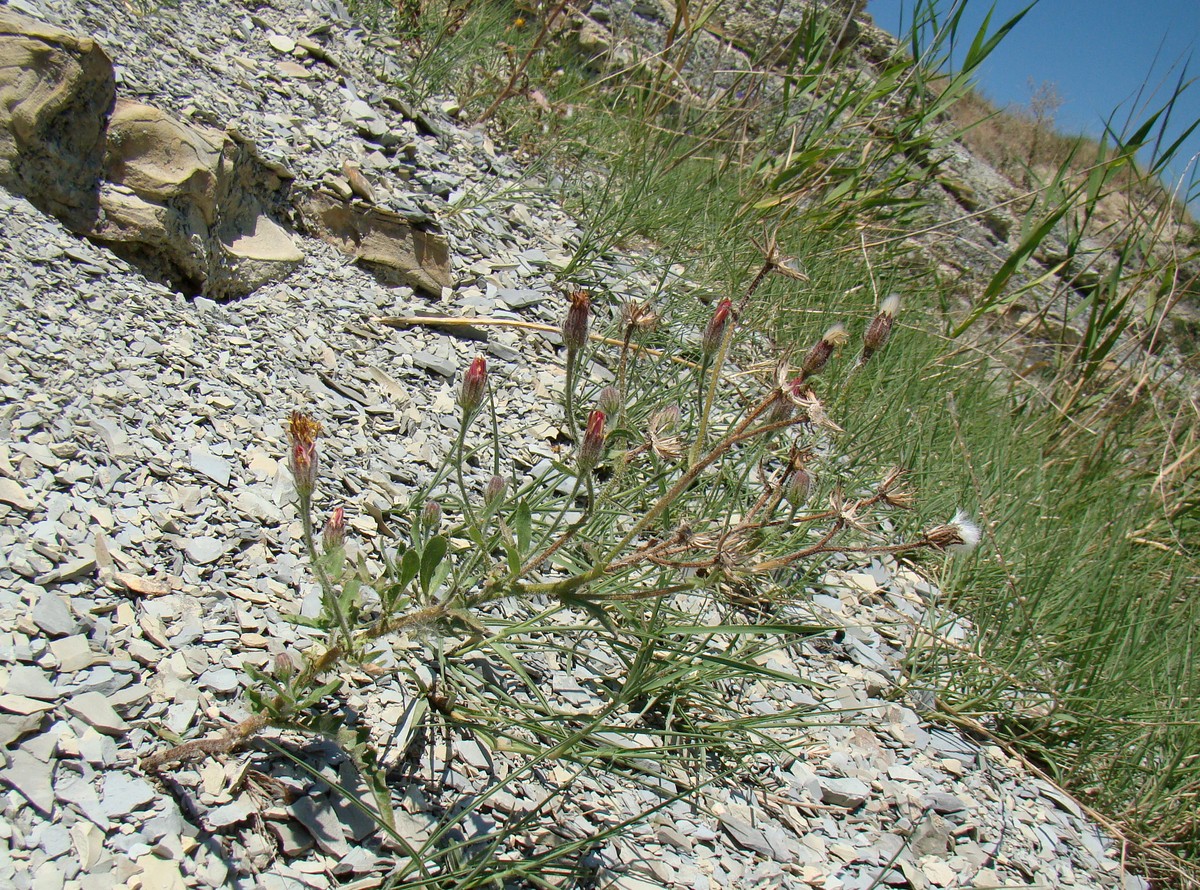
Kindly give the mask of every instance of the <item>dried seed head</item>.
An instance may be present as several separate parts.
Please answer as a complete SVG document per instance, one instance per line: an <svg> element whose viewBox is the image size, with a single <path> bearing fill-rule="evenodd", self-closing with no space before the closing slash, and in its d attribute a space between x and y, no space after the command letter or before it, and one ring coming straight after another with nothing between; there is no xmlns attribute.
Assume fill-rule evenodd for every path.
<svg viewBox="0 0 1200 890"><path fill-rule="evenodd" d="M979 527L972 522L965 511L959 509L949 523L933 528L925 534L927 542L938 549L951 553L969 553L980 543L981 533Z"/></svg>
<svg viewBox="0 0 1200 890"><path fill-rule="evenodd" d="M627 301L622 308L622 325L626 335L630 336L635 333L643 333L654 329L661 317L652 310L647 302Z"/></svg>
<svg viewBox="0 0 1200 890"><path fill-rule="evenodd" d="M484 489L484 504L489 509L494 509L503 499L506 489L506 481L504 477L499 475L493 475L489 480Z"/></svg>
<svg viewBox="0 0 1200 890"><path fill-rule="evenodd" d="M723 342L734 316L732 302L729 298L724 298L719 303L711 316L703 334L701 345L701 351L704 358L711 358L718 350Z"/></svg>
<svg viewBox="0 0 1200 890"><path fill-rule="evenodd" d="M339 505L333 512L325 524L322 537L323 551L329 553L344 546L346 534L345 509Z"/></svg>
<svg viewBox="0 0 1200 890"><path fill-rule="evenodd" d="M839 323L829 328L818 343L814 345L804 359L801 368L803 378L814 376L822 371L835 351L848 341L848 335L843 325Z"/></svg>
<svg viewBox="0 0 1200 890"><path fill-rule="evenodd" d="M562 334L564 343L569 352L576 352L586 345L588 334L590 296L588 291L580 289L570 292L568 310L563 323Z"/></svg>
<svg viewBox="0 0 1200 890"><path fill-rule="evenodd" d="M874 354L885 346L890 336L896 314L899 308L900 300L899 295L893 294L884 300L877 315L873 319L864 335L863 350L859 360L859 364L865 364Z"/></svg>
<svg viewBox="0 0 1200 890"><path fill-rule="evenodd" d="M468 418L472 416L482 404L486 391L488 373L486 359L482 356L477 356L472 362L464 376L458 400L459 404L463 411L464 417Z"/></svg>
<svg viewBox="0 0 1200 890"><path fill-rule="evenodd" d="M615 416L619 413L622 406L622 401L619 389L615 386L610 385L603 388L597 396L597 407L608 416Z"/></svg>
<svg viewBox="0 0 1200 890"><path fill-rule="evenodd" d="M591 472L599 463L603 455L604 449L606 415L601 410L593 410L590 415L584 435L580 444L578 456L578 462L581 475Z"/></svg>
<svg viewBox="0 0 1200 890"><path fill-rule="evenodd" d="M682 456L683 450L680 438L674 431L678 428L681 418L679 407L673 405L666 408L656 410L651 415L648 421L648 431L651 447L658 456L664 459L675 460Z"/></svg>
<svg viewBox="0 0 1200 890"><path fill-rule="evenodd" d="M315 488L319 461L315 438L322 432L321 425L304 412L292 411L287 431L290 443L289 454L289 468L292 474L297 491L302 498L308 499Z"/></svg>
<svg viewBox="0 0 1200 890"><path fill-rule="evenodd" d="M904 483L906 471L901 468L897 467L890 470L881 482L878 493L884 503L892 507L900 509L911 509L915 503L915 494L909 486Z"/></svg>
<svg viewBox="0 0 1200 890"><path fill-rule="evenodd" d="M822 403L811 388L801 378L797 378L789 384L783 395L798 409L797 413L801 416L801 422L824 428L834 432L844 432L844 430L829 418Z"/></svg>

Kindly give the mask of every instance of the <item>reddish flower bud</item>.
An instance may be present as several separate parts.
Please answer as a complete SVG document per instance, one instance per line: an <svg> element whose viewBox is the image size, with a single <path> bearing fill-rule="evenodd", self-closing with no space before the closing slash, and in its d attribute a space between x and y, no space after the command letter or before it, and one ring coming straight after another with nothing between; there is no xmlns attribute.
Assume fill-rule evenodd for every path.
<svg viewBox="0 0 1200 890"><path fill-rule="evenodd" d="M487 381L487 363L484 357L478 356L472 362L464 376L458 402L463 411L465 417L471 417L482 403L486 393Z"/></svg>
<svg viewBox="0 0 1200 890"><path fill-rule="evenodd" d="M328 553L344 546L346 533L345 511L343 507L339 506L333 512L324 526L322 538L324 552Z"/></svg>
<svg viewBox="0 0 1200 890"><path fill-rule="evenodd" d="M562 334L564 343L569 352L576 352L584 347L588 338L588 333L590 298L588 290L574 290L569 295L569 305L562 329Z"/></svg>
<svg viewBox="0 0 1200 890"><path fill-rule="evenodd" d="M819 373L827 364L835 349L844 345L848 339L848 335L841 324L836 324L827 330L820 341L811 349L805 358L801 368L803 378L811 377Z"/></svg>
<svg viewBox="0 0 1200 890"><path fill-rule="evenodd" d="M880 307L880 311L871 322L864 336L863 350L859 360L859 364L865 364L872 356L876 352L883 348L889 339L900 300L898 295L893 294L884 300Z"/></svg>
<svg viewBox="0 0 1200 890"><path fill-rule="evenodd" d="M494 509L501 501L505 493L506 487L506 481L504 477L499 475L493 475L489 480L485 487L483 497L485 506L490 509Z"/></svg>
<svg viewBox="0 0 1200 890"><path fill-rule="evenodd" d="M706 358L712 357L718 350L723 342L733 317L732 301L728 298L724 298L719 302L704 331L701 346L702 355Z"/></svg>
<svg viewBox="0 0 1200 890"><path fill-rule="evenodd" d="M621 408L622 401L620 392L617 387L609 385L603 388L598 395L597 400L597 407L607 415L617 415Z"/></svg>
<svg viewBox="0 0 1200 890"><path fill-rule="evenodd" d="M595 468L603 455L604 448L606 415L601 410L593 410L590 415L587 426L579 449L578 462L581 474L586 474Z"/></svg>
<svg viewBox="0 0 1200 890"><path fill-rule="evenodd" d="M290 417L287 431L290 443L289 454L289 468L292 474L297 491L303 499L310 497L314 489L318 472L318 454L316 446L316 438L321 432L321 425L304 412L293 411Z"/></svg>

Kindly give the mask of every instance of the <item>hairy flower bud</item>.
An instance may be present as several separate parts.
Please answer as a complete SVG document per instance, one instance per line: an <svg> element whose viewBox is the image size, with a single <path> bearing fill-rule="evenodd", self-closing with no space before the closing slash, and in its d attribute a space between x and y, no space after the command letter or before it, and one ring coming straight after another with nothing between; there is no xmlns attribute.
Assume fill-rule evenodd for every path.
<svg viewBox="0 0 1200 890"><path fill-rule="evenodd" d="M290 444L288 462L298 494L304 499L310 498L314 490L318 473L318 454L316 446L316 438L321 432L321 425L308 414L294 410L290 416L287 432Z"/></svg>
<svg viewBox="0 0 1200 890"><path fill-rule="evenodd" d="M562 329L562 335L565 346L571 352L577 352L585 346L588 336L590 297L588 290L573 290L569 295L569 305Z"/></svg>
<svg viewBox="0 0 1200 890"><path fill-rule="evenodd" d="M481 356L477 356L470 365L463 379L458 401L465 417L471 417L482 403L486 393L487 381L487 366L486 359Z"/></svg>
<svg viewBox="0 0 1200 890"><path fill-rule="evenodd" d="M864 336L863 350L859 360L859 364L865 364L874 354L885 346L890 336L896 314L899 307L900 299L898 295L892 294L883 301L879 311L870 324Z"/></svg>
<svg viewBox="0 0 1200 890"><path fill-rule="evenodd" d="M273 662L272 672L275 679L281 682L288 680L295 672L295 664L290 656L286 653L281 652L275 655Z"/></svg>
<svg viewBox="0 0 1200 890"><path fill-rule="evenodd" d="M812 477L805 468L799 467L788 477L784 489L784 497L793 507L800 508L807 502L811 492L813 481Z"/></svg>
<svg viewBox="0 0 1200 890"><path fill-rule="evenodd" d="M783 485L783 494L786 500L795 508L803 506L809 499L813 485L813 477L806 468L812 457L812 449L793 446L790 454L787 472Z"/></svg>
<svg viewBox="0 0 1200 890"><path fill-rule="evenodd" d="M590 415L584 435L580 445L578 456L578 463L581 475L591 472L599 463L603 455L604 448L606 415L603 411L593 410Z"/></svg>
<svg viewBox="0 0 1200 890"><path fill-rule="evenodd" d="M708 322L703 334L701 345L701 351L704 358L711 358L718 350L723 342L733 318L733 312L732 301L728 298L724 298L718 304Z"/></svg>
<svg viewBox="0 0 1200 890"><path fill-rule="evenodd" d="M421 513L421 522L423 527L426 531L435 532L440 528L442 516L442 510L439 504L435 501L429 500L423 506Z"/></svg>
<svg viewBox="0 0 1200 890"><path fill-rule="evenodd" d="M805 358L801 367L802 377L807 378L820 373L828 362L834 351L844 345L848 339L844 326L839 323L829 328L818 343L814 345Z"/></svg>
<svg viewBox="0 0 1200 890"><path fill-rule="evenodd" d="M622 399L620 392L617 387L609 385L603 388L597 396L597 407L608 416L615 416L620 412Z"/></svg>
<svg viewBox="0 0 1200 890"><path fill-rule="evenodd" d="M500 475L493 475L486 484L483 497L485 506L489 509L494 509L501 501L504 496L507 484L505 478Z"/></svg>
<svg viewBox="0 0 1200 890"><path fill-rule="evenodd" d="M344 546L346 534L345 512L343 507L339 506L333 512L324 526L322 538L323 549L326 554Z"/></svg>

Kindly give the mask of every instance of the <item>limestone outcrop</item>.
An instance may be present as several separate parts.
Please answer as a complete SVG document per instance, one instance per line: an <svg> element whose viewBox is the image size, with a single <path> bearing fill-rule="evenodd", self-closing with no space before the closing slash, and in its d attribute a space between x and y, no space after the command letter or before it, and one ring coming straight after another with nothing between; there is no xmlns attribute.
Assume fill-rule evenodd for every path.
<svg viewBox="0 0 1200 890"><path fill-rule="evenodd" d="M102 214L88 235L111 245L119 253L183 290L223 298L241 296L285 275L304 259L287 231L266 212L267 207L283 207L292 176L287 170L263 162L250 144L219 131L186 124L154 107L119 99L109 122L101 198Z"/></svg>
<svg viewBox="0 0 1200 890"><path fill-rule="evenodd" d="M301 206L302 215L312 233L337 246L386 282L405 285L436 295L451 284L449 244L444 237L418 229L395 212L363 203L348 201L323 189L312 193Z"/></svg>
<svg viewBox="0 0 1200 890"><path fill-rule="evenodd" d="M79 37L0 7L0 184L26 196L40 209L61 219L78 232L93 223L98 210L98 187L102 172L105 125L116 95L112 63L101 47L91 38Z"/></svg>
<svg viewBox="0 0 1200 890"><path fill-rule="evenodd" d="M0 183L27 198L38 208L59 218L70 230L104 244L151 276L187 293L225 299L246 295L268 282L282 279L305 258L285 223L298 216L308 233L338 245L391 283L402 283L438 296L450 283L449 246L444 236L418 228L389 210L294 186L295 175L281 163L265 159L252 142L231 128L223 131L182 120L154 106L117 97L112 60L96 42L0 8Z"/></svg>

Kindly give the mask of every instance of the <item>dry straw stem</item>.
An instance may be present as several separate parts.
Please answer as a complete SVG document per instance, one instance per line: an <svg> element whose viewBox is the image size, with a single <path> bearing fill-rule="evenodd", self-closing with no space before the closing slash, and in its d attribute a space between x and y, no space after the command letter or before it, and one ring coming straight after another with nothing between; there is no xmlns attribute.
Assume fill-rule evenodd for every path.
<svg viewBox="0 0 1200 890"><path fill-rule="evenodd" d="M550 333L561 334L561 326L505 319L445 317L388 316L372 319L377 323L391 328L400 329L416 326L442 327L469 326L494 326ZM624 339L606 337L589 332L588 338L592 342L619 347L624 346ZM632 343L629 348L657 357L663 357L666 351ZM695 362L676 356L666 356L674 363L693 369L699 366Z"/></svg>

